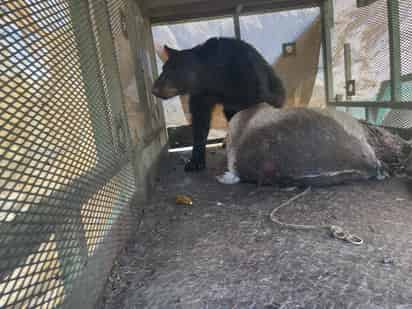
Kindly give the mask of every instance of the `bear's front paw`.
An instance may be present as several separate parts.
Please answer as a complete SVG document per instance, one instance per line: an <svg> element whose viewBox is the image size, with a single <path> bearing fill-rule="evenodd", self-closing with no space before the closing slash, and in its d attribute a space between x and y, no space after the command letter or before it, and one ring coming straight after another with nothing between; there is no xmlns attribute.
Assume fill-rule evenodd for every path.
<svg viewBox="0 0 412 309"><path fill-rule="evenodd" d="M186 163L185 168L184 167L185 172L194 172L204 170L206 167L206 163L203 161L198 161L190 160L190 161Z"/></svg>

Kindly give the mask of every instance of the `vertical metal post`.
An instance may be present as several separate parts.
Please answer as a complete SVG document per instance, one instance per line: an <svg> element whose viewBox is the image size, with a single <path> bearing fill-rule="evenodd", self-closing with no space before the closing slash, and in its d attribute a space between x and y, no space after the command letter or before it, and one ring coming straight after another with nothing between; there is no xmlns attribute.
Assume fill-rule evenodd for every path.
<svg viewBox="0 0 412 309"><path fill-rule="evenodd" d="M108 111L106 110L107 102L104 93L104 85L99 67L97 46L96 39L93 32L92 22L90 18L89 8L88 4L81 1L72 0L68 2L69 5L70 15L73 25L73 30L78 48L79 52L81 73L83 78L85 88L85 92L92 122L98 159L104 158L106 156L112 156L115 152L113 147L106 147L109 140L113 143L113 133L110 128L108 116Z"/></svg>
<svg viewBox="0 0 412 309"><path fill-rule="evenodd" d="M155 79L159 76L158 71L156 60L156 56L155 58L156 53L154 45L153 33L152 32L151 25L148 21L148 33L149 39L148 46L150 53L150 57L152 72L152 74ZM164 110L161 103L160 99L154 97L155 102L156 102L155 106L158 110L160 118L159 121L162 123L158 123L157 126L161 126L164 127L165 131L165 136L167 137L166 121L165 119Z"/></svg>
<svg viewBox="0 0 412 309"><path fill-rule="evenodd" d="M400 33L399 10L399 0L387 0L388 18L390 58L391 89L391 102L401 102L401 63L400 40Z"/></svg>
<svg viewBox="0 0 412 309"><path fill-rule="evenodd" d="M94 19L96 23L95 34L99 39L101 47L100 46L101 60L106 76L105 75L106 81L109 87L108 96L108 105L111 106L113 117L115 122L112 129L114 131L114 139L119 150L124 151L131 147L132 142L127 119L125 104L123 100L123 93L120 78L120 74L117 61L113 52L115 49L110 22L110 16L106 1L90 0L89 3L93 6L96 11L94 15Z"/></svg>
<svg viewBox="0 0 412 309"><path fill-rule="evenodd" d="M322 25L323 51L324 73L325 88L326 104L334 100L333 72L332 71L332 61L331 30L334 24L333 17L333 5L331 0L327 0L322 3L321 7Z"/></svg>
<svg viewBox="0 0 412 309"><path fill-rule="evenodd" d="M236 8L235 13L233 17L234 21L234 28L235 36L237 39L241 39L240 22L240 15L243 8L243 6L242 5L238 5Z"/></svg>
<svg viewBox="0 0 412 309"><path fill-rule="evenodd" d="M128 36L133 57L135 69L135 73L138 93L139 99L139 111L143 112L148 117L145 117L144 130L143 135L147 133L152 131L152 126L150 114L150 108L148 100L146 83L145 82L145 70L142 57L143 53L142 50L143 46L143 36L141 26L142 17L138 7L136 1L128 0L127 5L128 10L126 19ZM142 138L143 136L139 137Z"/></svg>
<svg viewBox="0 0 412 309"><path fill-rule="evenodd" d="M344 46L344 57L345 77L345 84L348 85L348 83L351 79L352 81L352 73L351 69L352 65L351 56L351 47L349 43L345 43ZM352 99L350 95L348 95L348 91L346 91L346 100L349 101Z"/></svg>
<svg viewBox="0 0 412 309"><path fill-rule="evenodd" d="M107 105L101 73L99 68L97 47L89 11L89 6L87 2L71 0L68 5L79 55L81 74L83 78L90 115L93 128L97 153L98 165L103 163L105 157L111 158L115 156L114 147L107 146L107 142L113 142L113 138L107 118L107 113L104 107ZM88 250L85 227L82 221L81 208L82 203L80 195L76 202L78 207L66 224L72 226L73 232L68 231L63 225L56 226L56 237L59 239L67 239L69 236L73 242L72 248L66 248L64 242L58 241L57 243L64 281L64 286L70 290L72 282L78 275L72 269L86 269L88 258ZM73 297L71 301L77 301Z"/></svg>

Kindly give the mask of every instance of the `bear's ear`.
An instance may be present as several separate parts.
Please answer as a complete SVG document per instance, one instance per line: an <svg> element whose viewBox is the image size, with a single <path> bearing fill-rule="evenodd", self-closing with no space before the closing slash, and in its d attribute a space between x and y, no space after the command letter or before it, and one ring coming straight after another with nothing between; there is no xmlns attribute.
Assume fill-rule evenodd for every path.
<svg viewBox="0 0 412 309"><path fill-rule="evenodd" d="M166 45L164 45L164 50L166 54L168 57L169 58L174 55L178 53L178 50L173 49Z"/></svg>
<svg viewBox="0 0 412 309"><path fill-rule="evenodd" d="M163 46L157 45L156 43L155 48L156 52L158 56L164 64L168 59L168 56Z"/></svg>

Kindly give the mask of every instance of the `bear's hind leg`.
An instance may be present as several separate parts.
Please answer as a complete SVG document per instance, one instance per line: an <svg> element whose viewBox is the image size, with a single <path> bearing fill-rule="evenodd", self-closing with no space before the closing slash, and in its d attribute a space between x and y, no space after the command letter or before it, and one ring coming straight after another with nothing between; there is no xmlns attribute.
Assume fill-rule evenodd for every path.
<svg viewBox="0 0 412 309"><path fill-rule="evenodd" d="M192 124L193 144L192 157L190 161L185 165L185 172L199 171L205 169L206 165L206 148L207 138L209 131L210 126L211 114L213 104L216 99L202 96L193 96L193 94L190 98L190 109L192 116Z"/></svg>

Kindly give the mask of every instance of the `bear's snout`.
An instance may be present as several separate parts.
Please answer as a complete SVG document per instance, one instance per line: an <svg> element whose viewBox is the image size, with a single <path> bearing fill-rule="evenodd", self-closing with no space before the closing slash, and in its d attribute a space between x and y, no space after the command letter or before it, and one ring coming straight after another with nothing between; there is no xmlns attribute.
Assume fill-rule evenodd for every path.
<svg viewBox="0 0 412 309"><path fill-rule="evenodd" d="M152 88L152 94L157 97L160 97L161 93L160 92L160 87L157 87L159 86L155 83Z"/></svg>

